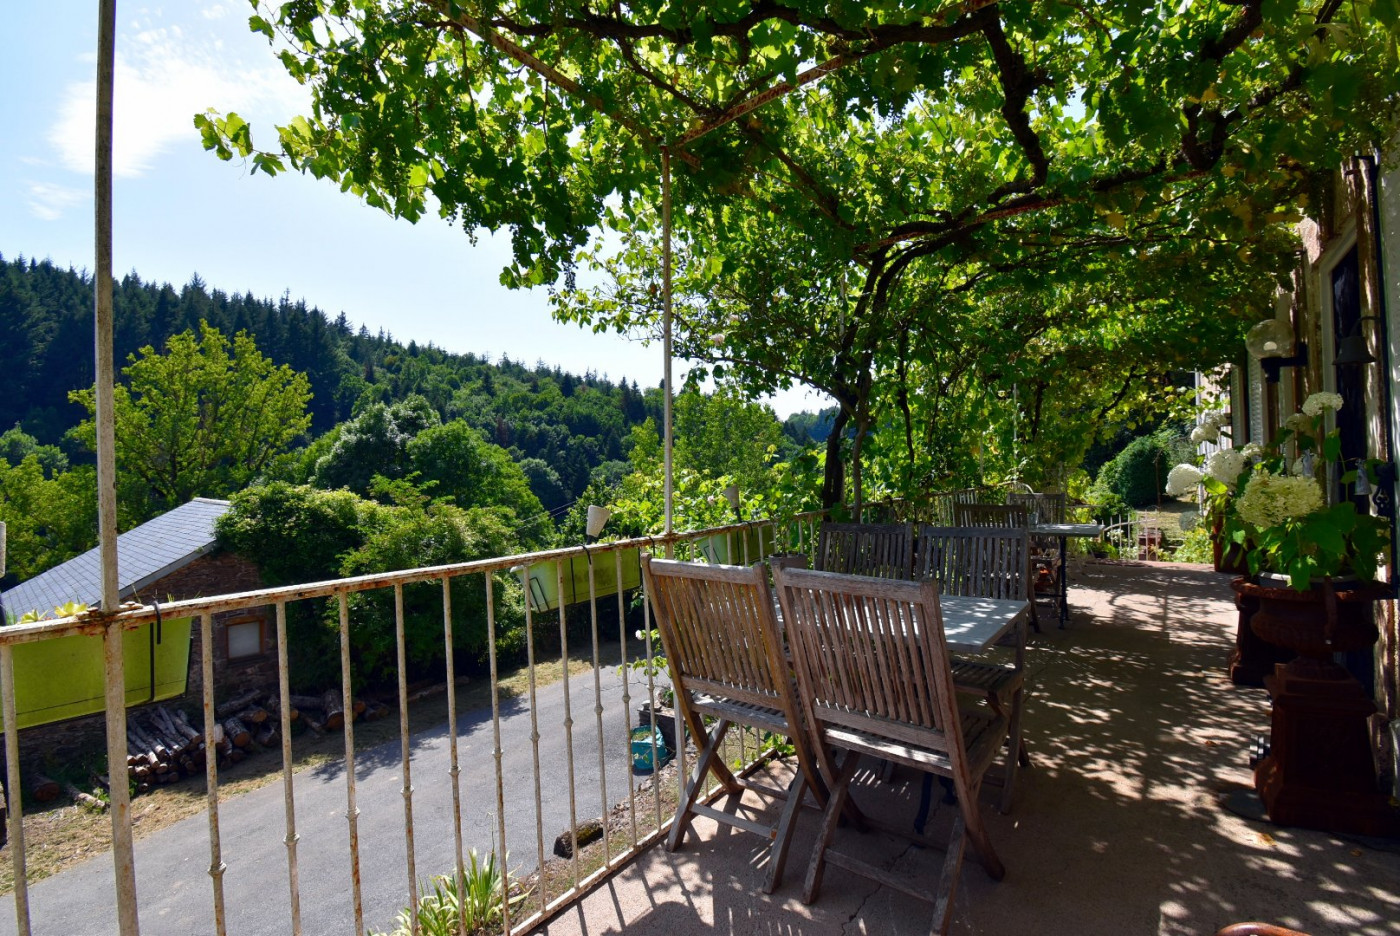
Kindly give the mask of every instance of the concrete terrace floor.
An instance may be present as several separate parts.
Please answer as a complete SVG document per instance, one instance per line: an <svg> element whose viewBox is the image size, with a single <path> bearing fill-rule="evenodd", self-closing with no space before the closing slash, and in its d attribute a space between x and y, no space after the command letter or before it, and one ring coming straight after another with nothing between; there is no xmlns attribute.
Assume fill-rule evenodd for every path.
<svg viewBox="0 0 1400 936"><path fill-rule="evenodd" d="M1264 690L1232 686L1223 671L1236 624L1227 577L1196 566L1094 564L1073 581L1070 628L1058 631L1044 602L1045 633L1033 636L1027 664L1033 697L1028 701L1025 732L1035 764L1021 773L1013 814L1001 817L993 805L1000 790L986 789L982 806L996 850L1008 869L1003 882L992 882L968 852L954 902L952 934L1208 935L1230 923L1260 919L1313 934L1400 934L1400 843L1369 843L1237 817L1217 805L1222 792L1252 785L1247 758L1250 739L1268 730L1269 706ZM757 837L703 820L679 853L656 846L540 931L551 936L734 934L797 936L927 933L932 906L829 867L819 900L809 907L799 899L819 817L809 810L800 818L785 877L773 896L761 893L765 844ZM943 852L912 849L894 836L841 829L837 845L885 863L892 873L934 883ZM892 785L863 774L857 800L868 810L907 823L918 797L919 780L898 775ZM930 834L946 834L952 806L937 811Z"/></svg>

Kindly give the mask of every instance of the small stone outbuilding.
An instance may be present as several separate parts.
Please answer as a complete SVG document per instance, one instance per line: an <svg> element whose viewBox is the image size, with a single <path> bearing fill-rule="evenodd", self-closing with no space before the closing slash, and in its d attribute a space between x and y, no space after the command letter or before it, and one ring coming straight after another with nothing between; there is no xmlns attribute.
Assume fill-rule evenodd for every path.
<svg viewBox="0 0 1400 936"><path fill-rule="evenodd" d="M229 508L228 501L197 498L118 536L118 574L121 600L160 603L251 590L262 586L255 565L218 548L214 524ZM213 616L215 678L217 694L259 686L275 687L277 659L271 606L239 610ZM6 615L16 618L32 610L51 617L55 608L72 601L97 606L101 596L100 559L95 548L0 594ZM103 747L104 716L100 713L22 729L20 733L22 759L27 762L42 752L44 759L64 760ZM202 705L202 643L198 626L191 628L188 677L185 695L174 702L192 709Z"/></svg>

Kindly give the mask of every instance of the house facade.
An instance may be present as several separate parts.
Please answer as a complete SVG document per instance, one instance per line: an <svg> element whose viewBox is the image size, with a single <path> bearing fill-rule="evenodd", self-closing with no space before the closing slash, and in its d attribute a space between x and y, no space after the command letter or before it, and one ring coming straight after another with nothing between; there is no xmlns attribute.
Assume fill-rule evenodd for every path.
<svg viewBox="0 0 1400 936"><path fill-rule="evenodd" d="M1334 418L1345 460L1374 459L1380 462L1381 483L1368 492L1329 479L1335 498L1351 498L1362 508L1391 519L1392 543L1398 541L1395 520L1397 441L1400 437L1400 256L1400 140L1381 151L1357 156L1320 184L1311 201L1312 215L1299 224L1301 247L1289 288L1276 296L1276 318L1288 326L1297 343L1272 381L1264 364L1245 355L1232 371L1231 388L1234 443L1267 442L1309 394L1320 391L1337 392L1344 402ZM1349 655L1344 664L1372 694L1378 711L1371 719L1371 733L1377 768L1386 787L1396 786L1400 748L1400 645L1395 599L1375 604L1379 639L1371 651ZM1382 572L1392 583L1398 581L1394 547Z"/></svg>

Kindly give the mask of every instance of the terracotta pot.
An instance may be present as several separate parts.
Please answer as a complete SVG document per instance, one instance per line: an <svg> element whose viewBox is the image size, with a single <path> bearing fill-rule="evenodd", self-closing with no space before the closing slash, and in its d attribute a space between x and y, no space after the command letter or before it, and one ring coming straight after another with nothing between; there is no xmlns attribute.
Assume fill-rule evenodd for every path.
<svg viewBox="0 0 1400 936"><path fill-rule="evenodd" d="M1293 675L1314 679L1349 679L1345 670L1331 660L1334 653L1365 649L1379 638L1372 607L1373 602L1389 596L1389 587L1378 583L1365 583L1349 588L1337 588L1328 580L1302 593L1287 587L1276 587L1247 582L1235 583L1240 594L1258 599L1259 607L1250 620L1250 626L1259 637L1273 644L1294 650L1299 656L1284 667Z"/></svg>

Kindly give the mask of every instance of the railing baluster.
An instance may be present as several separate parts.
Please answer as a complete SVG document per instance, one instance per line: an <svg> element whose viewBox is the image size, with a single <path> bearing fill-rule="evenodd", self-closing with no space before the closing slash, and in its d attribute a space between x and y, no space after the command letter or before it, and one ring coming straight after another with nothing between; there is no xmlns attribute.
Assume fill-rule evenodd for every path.
<svg viewBox="0 0 1400 936"><path fill-rule="evenodd" d="M413 811L412 806L411 757L407 681L408 664L406 646L403 589L402 584L395 584L394 588L401 746L402 778L401 793L404 805L406 861L411 933L418 934L418 896L415 857Z"/></svg>
<svg viewBox="0 0 1400 936"><path fill-rule="evenodd" d="M109 792L110 819L113 838L114 879L119 932L124 936L139 936L139 925L134 858L134 841L131 819L129 787L122 783L112 783ZM125 683L125 672L123 656L123 624L109 621L103 629L104 676L104 709L108 764L124 764L127 755Z"/></svg>
<svg viewBox="0 0 1400 936"><path fill-rule="evenodd" d="M348 593L343 590L338 593L341 655L343 722L347 795L346 817L348 822L352 888L356 936L364 936L364 927L358 832L358 809L356 805L355 753L353 724L354 718L350 645L350 626L348 608Z"/></svg>
<svg viewBox="0 0 1400 936"><path fill-rule="evenodd" d="M656 763L654 740L657 730L657 699L655 682L654 652L649 598L644 581L641 586L645 642L645 651L648 662L647 671L647 695L649 707L650 737L653 742L653 769L651 773L651 782L655 812L656 832L660 832L662 823L659 778L659 767ZM640 549L638 555L640 579Z"/></svg>
<svg viewBox="0 0 1400 936"><path fill-rule="evenodd" d="M295 821L294 786L291 729L291 711L285 602L278 601L275 606L277 642L281 733L286 833L284 839L287 850L290 895L291 929L293 936L301 936L301 927L297 847L298 837ZM210 748L206 739L206 756Z"/></svg>
<svg viewBox="0 0 1400 936"><path fill-rule="evenodd" d="M604 708L601 695L601 668L595 575L592 554L587 552L589 598L595 702L594 708L598 741L598 761L605 864L611 864L610 823L606 820L611 806L607 793L604 726L603 719Z"/></svg>
<svg viewBox="0 0 1400 936"><path fill-rule="evenodd" d="M218 809L219 805L217 768L218 752L210 742L218 736L218 723L216 714L213 657L212 613L200 614L203 704L206 745L206 779L208 810L210 861L208 872L212 880L215 927L216 933L222 936L226 933L225 906L223 887L223 877L226 867L222 860ZM117 784L115 777L110 777L113 789Z"/></svg>
<svg viewBox="0 0 1400 936"><path fill-rule="evenodd" d="M502 934L511 933L508 865L505 845L506 835L504 797L503 752L501 741L501 731L494 603L493 574L488 571L485 575L486 606L493 735L493 756L495 763L495 786L499 847L498 861L502 871Z"/></svg>
<svg viewBox="0 0 1400 936"><path fill-rule="evenodd" d="M453 635L450 578L444 577L442 581L442 591L447 690L449 750L449 770L453 807L453 825L455 852L455 875L458 895L465 893L465 868L462 829L459 753L458 743L454 640ZM466 907L464 901L459 901L459 931L466 932Z"/></svg>
<svg viewBox="0 0 1400 936"><path fill-rule="evenodd" d="M537 695L533 627L533 616L530 599L530 570L527 564L522 571L525 594L525 613L527 656L527 677L531 727L530 738L533 754L533 776L539 883L540 912L544 914L548 901L545 862L539 741Z"/></svg>
<svg viewBox="0 0 1400 936"><path fill-rule="evenodd" d="M623 685L622 701L630 756L630 742L633 725L632 720L630 681L631 668L627 648L624 583L622 568L623 562L623 550L617 546L614 550L614 560L618 624L622 665L621 670ZM629 813L631 824L631 845L634 850L637 846L638 839L637 812L635 786L629 779L628 785L629 805Z"/></svg>
<svg viewBox="0 0 1400 936"><path fill-rule="evenodd" d="M574 839L571 857L571 868L573 887L577 888L579 883L578 862L576 784L572 737L573 722L571 708L566 608L564 600L564 571L565 561L561 560L556 563L557 593L559 597L558 617L561 645L560 649L564 713L563 724L565 734L567 783L569 792L570 836Z"/></svg>
<svg viewBox="0 0 1400 936"><path fill-rule="evenodd" d="M13 649L10 644L0 645L0 692L4 692L2 700L7 770L8 824L15 890L14 894L18 936L30 936L30 923L23 818L18 729L14 683Z"/></svg>

